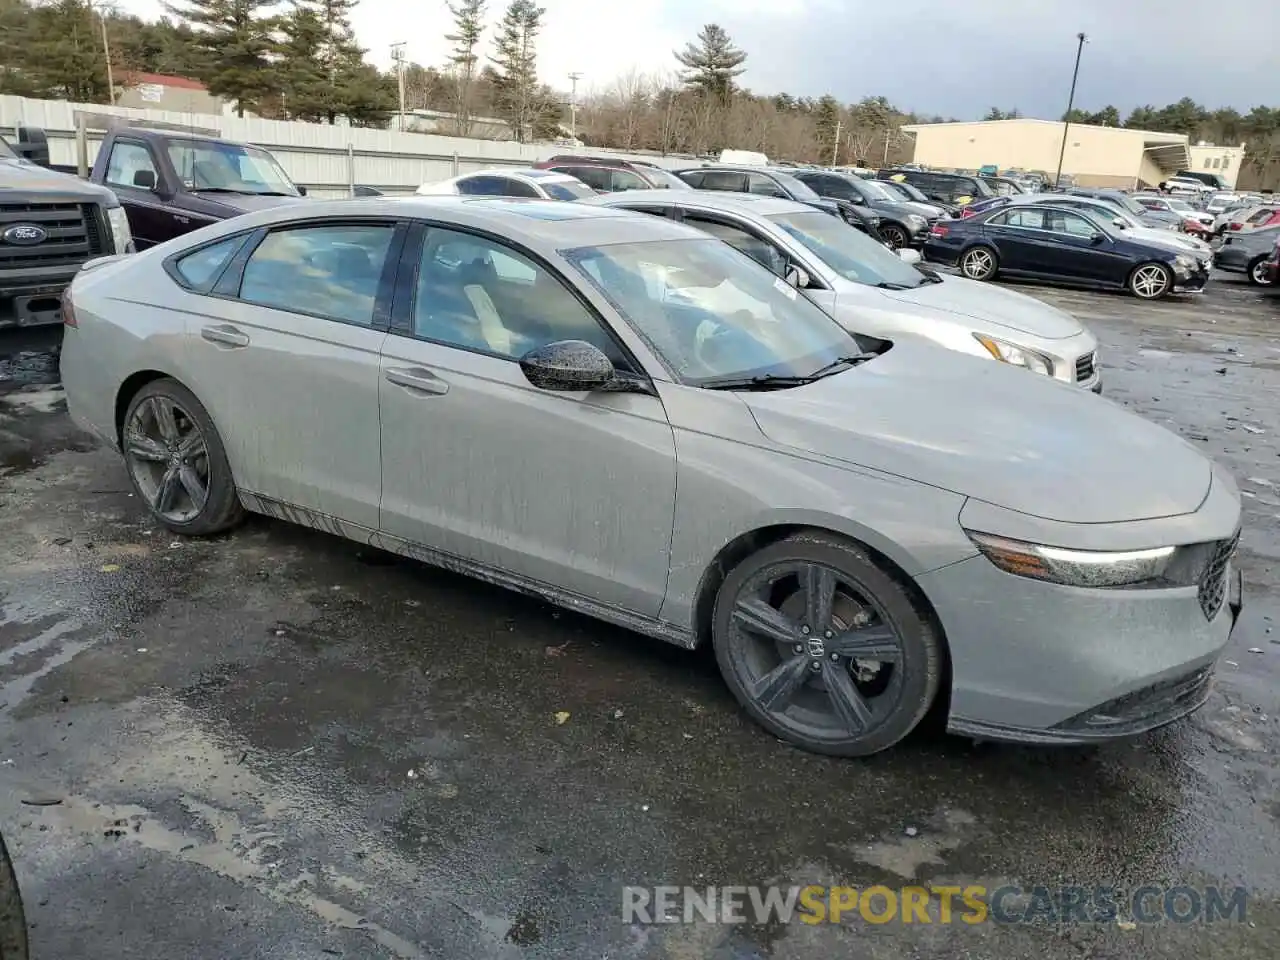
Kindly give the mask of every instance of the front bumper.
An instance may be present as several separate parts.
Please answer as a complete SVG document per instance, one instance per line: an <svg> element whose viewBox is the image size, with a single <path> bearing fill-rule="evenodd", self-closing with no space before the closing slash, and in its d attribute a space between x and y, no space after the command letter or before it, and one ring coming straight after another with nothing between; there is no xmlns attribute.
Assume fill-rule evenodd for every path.
<svg viewBox="0 0 1280 960"><path fill-rule="evenodd" d="M1174 270L1175 281L1172 292L1179 293L1198 292L1203 290L1209 278L1209 268L1207 264L1194 270Z"/></svg>
<svg viewBox="0 0 1280 960"><path fill-rule="evenodd" d="M1198 587L1159 589L1096 589L1062 586L1003 573L984 557L977 556L920 576L918 582L937 610L950 646L953 675L948 730L983 739L1065 744L1097 742L1144 732L1177 720L1198 708L1208 695L1212 672L1243 608L1240 575L1233 562L1226 570L1226 596L1210 620L1201 605ZM1225 511L1211 508L1216 523L1201 523L1194 540L1228 539L1232 533L1215 528Z"/></svg>
<svg viewBox="0 0 1280 960"><path fill-rule="evenodd" d="M60 299L62 292L68 287L80 268L80 264L0 273L0 328L15 326L19 327L56 324L61 322Z"/></svg>

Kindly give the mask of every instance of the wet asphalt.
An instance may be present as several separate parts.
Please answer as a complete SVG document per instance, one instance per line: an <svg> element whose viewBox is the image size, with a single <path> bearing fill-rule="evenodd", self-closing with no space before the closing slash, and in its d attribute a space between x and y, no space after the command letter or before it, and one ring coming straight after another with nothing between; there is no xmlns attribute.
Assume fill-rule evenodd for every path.
<svg viewBox="0 0 1280 960"><path fill-rule="evenodd" d="M1247 498L1241 556L1248 600L1207 707L1188 720L1150 735L1098 748L1044 750L973 743L926 729L891 752L862 762L809 757L762 733L737 710L706 654L683 652L547 605L318 533L259 518L226 538L181 542L157 529L131 495L122 464L70 425L57 386L55 333L0 334L0 827L18 863L36 960L222 960L226 958L828 958L1275 958L1280 952L1280 595L1273 571L1280 554L1280 304L1235 279L1217 278L1205 294L1148 306L1122 296L1022 288L1079 314L1099 335L1107 395L1178 431L1233 470ZM630 925L620 919L623 884L867 884L1247 886L1245 922L1032 924Z"/></svg>

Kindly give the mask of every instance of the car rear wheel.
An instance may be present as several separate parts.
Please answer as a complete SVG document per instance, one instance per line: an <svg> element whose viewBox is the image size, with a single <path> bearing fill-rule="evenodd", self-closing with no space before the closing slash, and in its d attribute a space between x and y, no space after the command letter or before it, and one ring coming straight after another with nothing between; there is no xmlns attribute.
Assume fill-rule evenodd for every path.
<svg viewBox="0 0 1280 960"><path fill-rule="evenodd" d="M906 246L909 242L909 236L906 230L902 226L892 223L886 223L881 225L880 232L882 236L892 249L896 250Z"/></svg>
<svg viewBox="0 0 1280 960"><path fill-rule="evenodd" d="M1173 288L1173 276L1168 267L1158 263L1147 263L1139 266L1131 273L1128 285L1131 292L1140 299L1151 300L1160 299Z"/></svg>
<svg viewBox="0 0 1280 960"><path fill-rule="evenodd" d="M148 382L129 402L122 433L122 447L129 475L135 489L159 523L174 532L192 536L203 536L223 532L240 522L244 515L221 440L206 410L186 386L167 378Z"/></svg>
<svg viewBox="0 0 1280 960"><path fill-rule="evenodd" d="M910 733L927 713L939 689L942 663L941 641L930 619L899 580L876 563L860 546L836 537L814 532L790 536L749 556L730 572L717 596L713 625L713 641L720 670L735 697L753 719L781 739L810 752L843 756L864 756L889 748Z"/></svg>
<svg viewBox="0 0 1280 960"><path fill-rule="evenodd" d="M995 250L986 246L976 246L968 250L961 256L959 265L962 273L968 279L980 281L988 280L994 277L998 268L998 257Z"/></svg>
<svg viewBox="0 0 1280 960"><path fill-rule="evenodd" d="M1248 265L1247 276L1251 284L1262 286L1269 286L1273 285L1267 266L1267 256L1265 255L1257 258Z"/></svg>

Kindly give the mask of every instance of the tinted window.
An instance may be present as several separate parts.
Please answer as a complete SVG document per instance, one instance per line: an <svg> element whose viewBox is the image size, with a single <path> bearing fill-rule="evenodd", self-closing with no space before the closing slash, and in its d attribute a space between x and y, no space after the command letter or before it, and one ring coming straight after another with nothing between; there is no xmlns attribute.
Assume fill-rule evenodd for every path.
<svg viewBox="0 0 1280 960"><path fill-rule="evenodd" d="M152 176L152 183L159 182L156 165L148 148L142 144L116 140L112 148L106 175L106 184L131 187L138 185L135 179L138 172L149 171Z"/></svg>
<svg viewBox="0 0 1280 960"><path fill-rule="evenodd" d="M564 181L541 182L542 188L551 198L564 201L571 201L596 195L596 191L584 183L565 180Z"/></svg>
<svg viewBox="0 0 1280 960"><path fill-rule="evenodd" d="M609 171L611 178L611 192L620 192L624 191L650 189L649 183L636 174L629 171L615 170Z"/></svg>
<svg viewBox="0 0 1280 960"><path fill-rule="evenodd" d="M684 171L677 175L687 184L695 188L701 188L702 181L705 175L702 171Z"/></svg>
<svg viewBox="0 0 1280 960"><path fill-rule="evenodd" d="M813 176L800 179L822 196L846 200L852 202L857 202L861 200L861 195L850 182L841 178L832 176Z"/></svg>
<svg viewBox="0 0 1280 960"><path fill-rule="evenodd" d="M243 242L245 237L241 235L203 248L178 259L174 265L177 271L189 286L199 288L212 283Z"/></svg>
<svg viewBox="0 0 1280 960"><path fill-rule="evenodd" d="M534 187L521 181L510 178L502 178L502 188L505 196L532 198L540 198L541 196Z"/></svg>
<svg viewBox="0 0 1280 960"><path fill-rule="evenodd" d="M1045 229L1044 211L1037 209L1016 209L1004 214L1001 222L1009 226L1036 229Z"/></svg>
<svg viewBox="0 0 1280 960"><path fill-rule="evenodd" d="M788 196L771 178L759 173L750 173L748 177L748 189L750 193L769 197L784 198Z"/></svg>
<svg viewBox="0 0 1280 960"><path fill-rule="evenodd" d="M362 225L329 225L288 228L270 233L253 252L245 266L240 293L242 300L283 310L308 313L365 326L371 326L379 281L394 230L392 224L366 224Z"/></svg>
<svg viewBox="0 0 1280 960"><path fill-rule="evenodd" d="M735 192L746 192L746 174L728 171L705 171L700 185L701 189Z"/></svg>
<svg viewBox="0 0 1280 960"><path fill-rule="evenodd" d="M516 251L490 239L443 229L429 231L423 250L414 308L414 335L446 345L516 359L538 346L564 339L581 339L599 347L620 367L630 367L616 343L582 302L550 271Z"/></svg>
<svg viewBox="0 0 1280 960"><path fill-rule="evenodd" d="M686 214L684 221L731 245L779 276L785 275L787 267L787 258L783 252L767 241L737 226Z"/></svg>
<svg viewBox="0 0 1280 960"><path fill-rule="evenodd" d="M506 178L485 175L465 178L457 182L457 189L460 194L474 196L502 196Z"/></svg>
<svg viewBox="0 0 1280 960"><path fill-rule="evenodd" d="M610 172L607 168L588 166L559 166L551 168L557 172L573 176L597 191L604 192L611 192L611 183Z"/></svg>

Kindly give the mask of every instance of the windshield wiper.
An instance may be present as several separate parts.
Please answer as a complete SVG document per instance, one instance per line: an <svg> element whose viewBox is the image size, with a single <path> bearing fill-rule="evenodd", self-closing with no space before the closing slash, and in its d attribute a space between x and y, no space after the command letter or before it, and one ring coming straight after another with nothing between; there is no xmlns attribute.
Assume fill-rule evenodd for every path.
<svg viewBox="0 0 1280 960"><path fill-rule="evenodd" d="M200 187L192 189L192 192L197 192L225 193L250 196L294 196L296 195L277 191L259 191L247 189L241 189L226 187Z"/></svg>
<svg viewBox="0 0 1280 960"><path fill-rule="evenodd" d="M763 374L747 377L726 377L701 382L698 386L712 390L762 390L779 389L803 385L813 382L815 376L800 376L769 374Z"/></svg>
<svg viewBox="0 0 1280 960"><path fill-rule="evenodd" d="M855 366L875 358L879 355L875 353L860 353L839 357L810 374L807 380L812 381L839 371L840 368L847 366Z"/></svg>
<svg viewBox="0 0 1280 960"><path fill-rule="evenodd" d="M886 281L882 281L873 285L877 288L891 290L903 290L914 289L916 285L910 285Z"/></svg>

